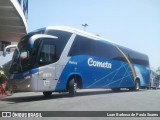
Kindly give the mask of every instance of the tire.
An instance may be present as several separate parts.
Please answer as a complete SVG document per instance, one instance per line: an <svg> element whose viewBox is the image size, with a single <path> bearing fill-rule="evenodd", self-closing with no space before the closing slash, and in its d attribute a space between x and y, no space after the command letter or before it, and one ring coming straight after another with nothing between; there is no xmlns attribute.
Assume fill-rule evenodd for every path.
<svg viewBox="0 0 160 120"><path fill-rule="evenodd" d="M150 82L147 88L147 89L151 89L151 84Z"/></svg>
<svg viewBox="0 0 160 120"><path fill-rule="evenodd" d="M140 89L140 84L139 80L136 80L135 82L135 86L131 88L128 89L131 91L139 91Z"/></svg>
<svg viewBox="0 0 160 120"><path fill-rule="evenodd" d="M135 86L135 91L139 91L140 89L140 82L137 80L136 79Z"/></svg>
<svg viewBox="0 0 160 120"><path fill-rule="evenodd" d="M43 95L46 97L50 97L52 94L52 92L50 91L46 92L43 92Z"/></svg>
<svg viewBox="0 0 160 120"><path fill-rule="evenodd" d="M74 97L76 94L77 88L77 84L75 78L72 78L69 82L68 87L69 95L70 97Z"/></svg>
<svg viewBox="0 0 160 120"><path fill-rule="evenodd" d="M116 91L116 92L120 91L120 88L112 88L111 87L112 91Z"/></svg>

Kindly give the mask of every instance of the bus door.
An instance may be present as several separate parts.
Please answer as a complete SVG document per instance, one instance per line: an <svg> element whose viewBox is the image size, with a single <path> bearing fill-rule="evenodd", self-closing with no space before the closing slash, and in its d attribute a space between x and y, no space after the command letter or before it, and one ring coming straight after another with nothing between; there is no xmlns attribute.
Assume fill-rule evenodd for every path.
<svg viewBox="0 0 160 120"><path fill-rule="evenodd" d="M53 41L55 40L53 39L44 39L42 42L40 49L39 56L39 60L38 58L39 64L39 72L38 87L38 91L52 91L54 90L57 83L57 81L55 79L55 64L54 64L56 61L56 46Z"/></svg>

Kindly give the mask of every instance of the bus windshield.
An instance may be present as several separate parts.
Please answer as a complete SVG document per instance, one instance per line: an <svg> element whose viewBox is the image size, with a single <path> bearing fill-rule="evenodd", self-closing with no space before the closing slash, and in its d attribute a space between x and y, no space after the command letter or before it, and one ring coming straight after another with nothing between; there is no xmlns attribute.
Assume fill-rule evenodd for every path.
<svg viewBox="0 0 160 120"><path fill-rule="evenodd" d="M43 31L45 30L41 29L30 33L23 37L19 43L18 42L17 49L15 49L12 60L12 63L10 69L10 73L18 73L23 72L30 69L34 67L36 59L37 51L38 47L40 43L40 40L36 40L34 43L34 45L32 49L29 48L29 41L30 37L34 35L39 33L43 34L44 33Z"/></svg>
<svg viewBox="0 0 160 120"><path fill-rule="evenodd" d="M33 68L33 67L35 64L37 52L37 50L36 50L40 42L39 40L36 41L34 45L34 48L33 49L29 49L28 46L28 37L25 38L21 41L19 43L17 47L19 49L16 49L13 56L12 63L10 71L12 73L19 73L30 69Z"/></svg>
<svg viewBox="0 0 160 120"><path fill-rule="evenodd" d="M48 30L45 34L48 35L52 36L56 36L57 38L53 40L53 38L45 38L41 37L32 42L30 42L30 39L33 35L38 34L44 34L44 33L44 32L40 32L38 31L30 33L22 38L18 45L16 50L15 51L13 56L12 63L10 70L10 73L13 74L24 72L33 68L39 67L57 62L59 60L62 53L68 41L72 34L71 33L57 30Z"/></svg>

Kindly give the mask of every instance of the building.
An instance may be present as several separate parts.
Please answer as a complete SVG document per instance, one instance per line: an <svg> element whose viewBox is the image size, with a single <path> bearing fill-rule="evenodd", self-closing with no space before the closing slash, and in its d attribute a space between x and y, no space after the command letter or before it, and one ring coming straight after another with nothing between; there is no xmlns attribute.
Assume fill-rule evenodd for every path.
<svg viewBox="0 0 160 120"><path fill-rule="evenodd" d="M0 55L1 55L4 48L5 47L8 45L13 44L18 42L22 36L24 36L27 32L27 26L28 8L28 0L0 0Z"/></svg>

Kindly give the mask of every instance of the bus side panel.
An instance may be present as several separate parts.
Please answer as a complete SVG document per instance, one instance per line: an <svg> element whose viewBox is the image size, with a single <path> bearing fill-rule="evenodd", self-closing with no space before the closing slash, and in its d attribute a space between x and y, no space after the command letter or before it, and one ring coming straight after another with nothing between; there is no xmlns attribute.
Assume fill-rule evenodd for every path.
<svg viewBox="0 0 160 120"><path fill-rule="evenodd" d="M55 91L61 91L66 90L67 86L67 82L72 75L79 74L79 76L81 76L77 71L78 66L77 68L77 62L74 61L72 57L68 60L68 61L66 65L65 65L63 70L62 70L60 75L58 76L60 76L58 82L56 86Z"/></svg>
<svg viewBox="0 0 160 120"><path fill-rule="evenodd" d="M124 87L133 86L134 84L134 82L130 68L128 64L128 63L111 60L108 60L103 58L91 57L94 60L93 65L93 66L89 66L89 70L91 73L91 80L87 86L86 84L86 88L115 88ZM95 63L96 61L99 65L99 62L104 64L104 66L94 66L94 61ZM104 67L106 63L107 66L107 64L110 66ZM91 58L87 58L87 62L88 60Z"/></svg>
<svg viewBox="0 0 160 120"><path fill-rule="evenodd" d="M147 87L149 84L150 75L149 68L145 67L146 66L138 65L134 64L134 67L136 75L140 80L140 85L143 87Z"/></svg>
<svg viewBox="0 0 160 120"><path fill-rule="evenodd" d="M131 70L128 64L129 63L115 61L113 60L108 60L104 58L99 58L90 56L82 55L77 55L79 56L75 56L70 59L64 69L60 77L59 82L61 84L57 84L56 90L61 90L65 88L66 88L67 82L68 78L69 80L70 75L77 74L78 74L81 76L82 80L83 88L107 88L130 87L134 86L134 82Z"/></svg>
<svg viewBox="0 0 160 120"><path fill-rule="evenodd" d="M39 67L39 71L38 80L37 85L38 83L38 90L36 90L41 92L45 91L54 91L55 89L55 85L56 87L57 81L55 79L55 64L51 64L41 67Z"/></svg>

